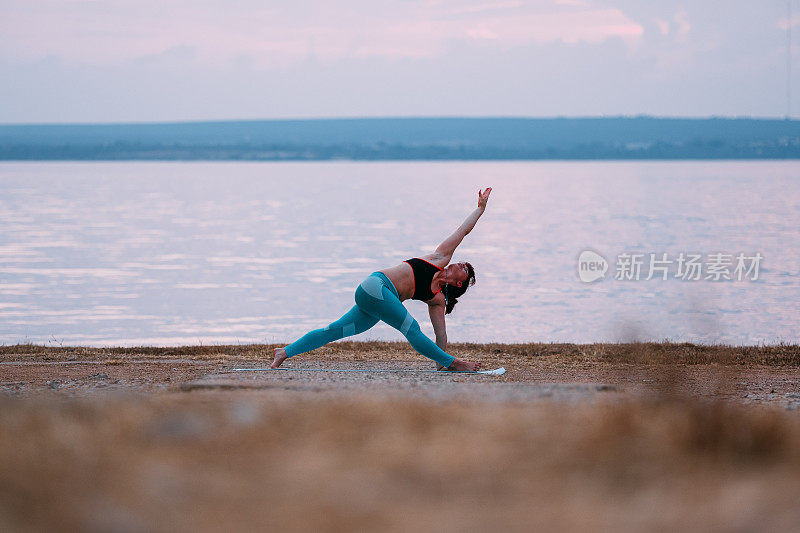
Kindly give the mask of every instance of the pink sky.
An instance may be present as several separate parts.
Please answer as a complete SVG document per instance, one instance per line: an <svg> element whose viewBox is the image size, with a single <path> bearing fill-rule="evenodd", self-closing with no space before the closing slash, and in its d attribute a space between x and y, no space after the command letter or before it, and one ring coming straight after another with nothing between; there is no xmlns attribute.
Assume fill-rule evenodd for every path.
<svg viewBox="0 0 800 533"><path fill-rule="evenodd" d="M284 2L201 0L152 1L5 0L0 8L0 76L11 81L0 93L0 121L163 120L215 118L266 118L277 116L458 115L734 114L780 115L785 107L785 50L786 2L769 0L753 10L750 1L726 1L723 15L712 0L648 2L630 0L370 1L327 2L307 1ZM312 94L306 84L330 84L331 95ZM240 106L230 99L231 87L237 92ZM453 98L452 90L473 94ZM57 89L63 105L53 104ZM698 93L711 90L717 94L712 98ZM259 98L284 105L259 104ZM203 95L186 99L189 91Z"/></svg>
<svg viewBox="0 0 800 533"><path fill-rule="evenodd" d="M2 24L2 56L8 61L28 61L54 56L68 63L106 64L164 53L179 46L195 49L198 61L215 64L248 55L265 67L300 60L311 55L331 60L353 57L373 56L394 58L442 55L452 40L490 41L493 45L509 47L534 42L597 43L614 36L634 40L642 35L643 28L617 8L601 8L579 0L562 0L482 2L386 2L378 10L372 2L349 3L351 9L343 9L340 3L297 2L288 7L264 7L267 3L116 1L103 6L87 1L34 2L26 1L5 2Z"/></svg>

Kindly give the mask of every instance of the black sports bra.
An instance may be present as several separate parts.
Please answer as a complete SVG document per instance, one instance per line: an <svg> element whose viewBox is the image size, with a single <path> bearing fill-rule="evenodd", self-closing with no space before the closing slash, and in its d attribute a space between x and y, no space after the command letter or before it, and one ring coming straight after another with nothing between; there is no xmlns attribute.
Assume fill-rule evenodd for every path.
<svg viewBox="0 0 800 533"><path fill-rule="evenodd" d="M414 278L414 292L412 299L423 301L431 300L441 289L437 290L435 294L431 290L432 279L435 273L443 269L424 260L419 258L413 258L404 261L412 267Z"/></svg>

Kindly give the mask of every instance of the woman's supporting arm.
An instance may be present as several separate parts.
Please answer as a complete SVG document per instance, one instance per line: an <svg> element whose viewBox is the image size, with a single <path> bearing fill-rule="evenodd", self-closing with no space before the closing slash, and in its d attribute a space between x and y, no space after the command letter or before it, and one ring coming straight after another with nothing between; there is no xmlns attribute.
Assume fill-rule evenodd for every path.
<svg viewBox="0 0 800 533"><path fill-rule="evenodd" d="M446 306L442 304L440 305L429 305L429 313L435 336L435 343L441 349L446 351L447 340L445 320L445 314Z"/></svg>
<svg viewBox="0 0 800 533"><path fill-rule="evenodd" d="M462 241L465 236L471 232L478 220L485 210L490 193L492 189L490 187L483 191L478 191L478 206L465 220L458 229L440 244L435 251L436 254L445 257L449 263L456 248Z"/></svg>

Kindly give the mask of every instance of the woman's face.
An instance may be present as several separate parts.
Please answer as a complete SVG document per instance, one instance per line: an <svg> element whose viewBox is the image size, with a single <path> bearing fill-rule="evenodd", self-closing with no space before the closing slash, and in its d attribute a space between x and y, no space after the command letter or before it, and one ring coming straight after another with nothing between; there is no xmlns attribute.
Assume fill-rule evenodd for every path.
<svg viewBox="0 0 800 533"><path fill-rule="evenodd" d="M445 268L446 282L451 285L460 286L468 280L468 271L465 263L461 262L462 263L454 263L449 265Z"/></svg>

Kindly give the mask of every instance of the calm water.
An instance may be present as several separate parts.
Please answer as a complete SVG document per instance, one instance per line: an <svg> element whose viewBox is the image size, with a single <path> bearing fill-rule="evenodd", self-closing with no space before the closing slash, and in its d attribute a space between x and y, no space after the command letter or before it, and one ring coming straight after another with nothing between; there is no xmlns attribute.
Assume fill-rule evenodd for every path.
<svg viewBox="0 0 800 533"><path fill-rule="evenodd" d="M475 206L477 188L494 186L489 208L453 258L473 262L478 279L447 320L450 341L557 341L586 342L646 339L743 344L799 342L798 315L800 296L800 162L735 162L287 163L0 163L0 344L27 342L73 345L109 345L289 342L309 329L325 325L352 307L354 289L368 273L433 250ZM618 253L651 253L762 253L758 281L615 280L613 276ZM577 257L583 249L593 249L608 259L611 266L604 280L583 284L577 274ZM407 300L406 305L430 336L432 332L425 303ZM403 339L399 333L382 323L356 339Z"/></svg>

